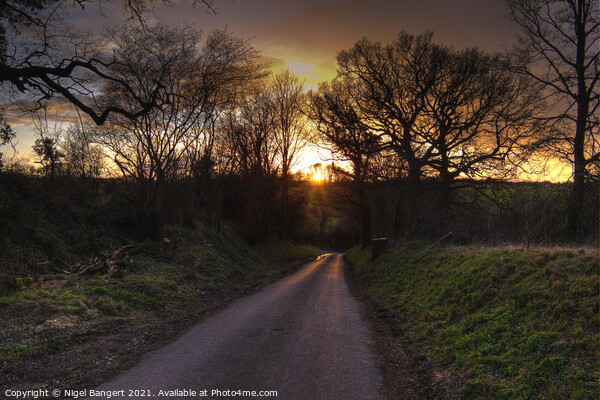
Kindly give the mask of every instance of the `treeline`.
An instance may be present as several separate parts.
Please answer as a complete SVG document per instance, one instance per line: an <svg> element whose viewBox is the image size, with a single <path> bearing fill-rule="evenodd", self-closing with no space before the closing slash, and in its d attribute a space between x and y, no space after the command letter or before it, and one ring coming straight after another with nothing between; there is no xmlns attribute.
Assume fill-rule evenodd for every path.
<svg viewBox="0 0 600 400"><path fill-rule="evenodd" d="M404 32L390 43L374 42L365 38L337 55L338 75L332 82L322 84L310 97L310 115L317 125L322 146L331 148L338 157L351 165L350 169L332 168L346 183L348 194L352 199L354 218L358 222L361 243L366 246L373 234L404 238L441 237L453 232L462 240L579 243L584 240L598 243L598 181L600 161L598 108L600 104L597 87L600 75L599 46L599 10L591 1L548 1L508 0L508 16L519 29L518 40L514 48L502 55L490 55L474 48L459 50L436 43L430 32L415 36ZM533 170L560 164L572 170L568 184L562 185L516 183L539 180Z"/></svg>
<svg viewBox="0 0 600 400"><path fill-rule="evenodd" d="M345 198L350 199L361 242L365 247L373 235L406 238L437 238L450 234L460 241L507 241L557 243L570 243L588 239L596 242L598 230L598 150L595 145L597 124L592 107L588 108L585 119L585 146L577 147L575 135L565 139L569 129L576 130L573 117L566 112L560 117L550 117L561 105L552 102L541 81L529 74L518 72L519 64L505 57L488 55L476 49L459 50L434 43L431 32L415 36L402 32L395 41L385 44L363 39L352 48L338 54L338 77L310 94L310 115L318 129L321 146L331 148L340 159L350 164L349 169L330 167L336 180L346 183ZM517 184L537 177L525 170L540 168L540 160L551 158L582 169L581 184ZM559 125L563 136L556 133Z"/></svg>
<svg viewBox="0 0 600 400"><path fill-rule="evenodd" d="M445 243L498 245L513 244L525 247L563 245L596 245L598 237L598 187L596 183L586 185L586 191L582 231L587 233L587 237L575 239L568 234L568 210L572 187L571 183L529 182L510 182L495 180L477 181L462 179L456 181L448 204L445 208L439 208L440 195L443 188L435 178L425 178L420 183L420 200L418 213L410 215L413 226L412 236L404 235L406 225L405 212L409 188L405 180L366 183L363 187L369 212L369 238L386 237L390 239L403 240L418 238L435 242L441 239ZM324 213L330 222L325 222L326 233L312 235L319 242L346 248L360 243L364 230L361 217L361 208L353 191L351 181L343 179L342 181L326 184L327 209ZM319 208L318 216L323 215Z"/></svg>
<svg viewBox="0 0 600 400"><path fill-rule="evenodd" d="M4 55L2 67L14 75L7 81L17 90L35 89L41 94L35 116L38 138L33 146L47 190L56 190L58 181L81 184L100 198L104 181L124 189L133 205L133 220L140 235L159 239L164 224L191 224L201 218L218 231L224 219L232 220L251 243L272 237L311 238L327 243L367 245L372 237L381 235L398 238L441 238L451 233L455 240L468 241L570 242L597 241L598 225L598 79L597 28L598 11L588 2L563 1L555 7L545 3L534 9L526 7L528 1L508 1L511 16L524 32L516 48L506 55L491 55L473 48L460 50L436 43L431 33L413 35L403 32L390 44L363 39L337 55L338 77L308 93L297 76L286 70L273 75L249 42L221 29L204 37L193 28L149 23L139 9L128 7L133 16L122 28L107 29L98 44L98 53L83 62L80 54L41 71L27 68L48 49L14 45L13 56ZM308 143L326 148L335 162L327 165L328 184L313 186L298 181L295 171L300 153ZM531 178L530 170L548 159L562 162L573 169L572 183L562 185L517 183ZM61 97L76 105L80 119L65 129L52 125L39 105L52 106L54 98ZM9 145L15 133L2 119L0 143ZM544 20L544 4L561 18ZM40 10L23 6L22 15ZM7 22L17 27L20 20L16 17ZM537 24L545 29L527 29Z"/></svg>
<svg viewBox="0 0 600 400"><path fill-rule="evenodd" d="M136 204L135 215L140 230L148 237L159 238L164 224L193 224L195 218L203 218L215 229L220 229L224 215L237 224L249 241L263 241L270 236L291 237L298 210L289 186L301 150L309 140L308 121L305 114L307 96L299 79L287 70L273 76L258 61L259 54L248 42L220 29L204 38L195 30L158 25L129 28L113 33L111 40L116 56L121 60L118 72L121 80L129 82L130 92L124 92L110 84L104 87L99 101L107 107L126 109L132 104L131 91L142 104L159 95L165 100L163 104L135 117L113 112L101 126L80 121L63 128L52 124L46 113L38 112L34 123L38 136L33 148L39 167L37 171L54 187L70 176L72 184L88 185L108 177L120 180ZM18 166L7 166L15 172Z"/></svg>

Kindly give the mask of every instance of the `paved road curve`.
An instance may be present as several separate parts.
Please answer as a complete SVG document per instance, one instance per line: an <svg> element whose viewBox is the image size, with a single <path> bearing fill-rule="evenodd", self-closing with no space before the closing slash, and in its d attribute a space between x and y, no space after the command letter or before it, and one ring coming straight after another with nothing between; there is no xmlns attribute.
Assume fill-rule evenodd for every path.
<svg viewBox="0 0 600 400"><path fill-rule="evenodd" d="M148 353L139 364L96 390L125 390L126 396L129 389L148 390L157 399L161 390L197 390L196 399L205 388L209 399L212 390L276 390L278 399L302 400L383 399L379 392L382 382L375 356L370 351L371 334L359 314L359 304L349 293L343 274L344 262L341 254L325 256L305 266L298 272L266 287L260 292L235 302L225 310L193 328L174 342L158 350ZM183 396L172 396L167 399L192 398Z"/></svg>

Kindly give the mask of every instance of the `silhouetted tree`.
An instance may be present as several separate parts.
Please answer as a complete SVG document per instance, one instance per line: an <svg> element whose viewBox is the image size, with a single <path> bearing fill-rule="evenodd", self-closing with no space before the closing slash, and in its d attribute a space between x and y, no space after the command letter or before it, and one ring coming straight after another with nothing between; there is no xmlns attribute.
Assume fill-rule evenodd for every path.
<svg viewBox="0 0 600 400"><path fill-rule="evenodd" d="M257 69L254 63L257 53L246 41L232 36L224 31L216 31L207 37L199 51L199 33L189 28L168 28L162 25L137 29L116 32L115 42L120 46L115 50L127 62L120 73L131 82L143 96L150 96L157 81L169 96L169 103L154 109L135 119L113 116L109 127L102 132L103 143L112 151L115 163L126 178L133 179L140 196L139 215L142 221L147 221L154 226L161 213L166 184L177 177L184 158L190 154L184 149L194 145L206 135L211 135L216 113L229 102L234 101L246 81L253 79ZM127 108L127 96L122 96L117 87L106 94L104 101Z"/></svg>
<svg viewBox="0 0 600 400"><path fill-rule="evenodd" d="M224 129L227 133L228 139L231 143L231 148L235 155L236 170L243 176L274 176L277 171L277 160L279 149L275 142L274 132L275 124L275 115L272 105L272 94L263 88L256 93L241 100L234 109L229 112L224 120Z"/></svg>
<svg viewBox="0 0 600 400"><path fill-rule="evenodd" d="M103 0L3 0L0 4L0 84L7 84L21 93L34 98L40 106L51 98L58 96L73 104L99 125L104 123L109 115L116 114L135 119L169 100L158 81L149 89L149 96L140 97L129 81L116 73L124 61L114 53L104 39L91 34L88 27L75 27L69 15L75 7L83 9L95 4L102 5ZM147 0L127 0L122 2L126 14L141 26L147 26L148 13L167 1ZM109 83L128 95L128 106L124 107L114 104L102 104L96 101L97 89ZM212 9L212 0L193 0L193 4L200 3Z"/></svg>
<svg viewBox="0 0 600 400"><path fill-rule="evenodd" d="M101 177L106 156L100 146L93 142L93 129L88 126L74 123L69 126L64 133L58 144L61 150L64 154L64 162L68 173L81 178L83 180L96 179Z"/></svg>
<svg viewBox="0 0 600 400"><path fill-rule="evenodd" d="M40 112L32 115L32 121L37 137L32 147L32 149L39 158L37 162L41 165L41 172L53 181L64 157L64 153L60 149L59 143L64 132L60 122L55 120L52 124L48 118L47 109L43 108Z"/></svg>
<svg viewBox="0 0 600 400"><path fill-rule="evenodd" d="M544 96L554 101L554 114L546 118L547 126L539 144L573 165L573 186L569 209L569 229L574 237L581 236L586 175L597 167L600 156L599 141L599 98L598 83L600 67L599 14L598 2L591 0L507 0L509 17L520 29L517 42L512 54L514 71L534 79L544 86Z"/></svg>
<svg viewBox="0 0 600 400"><path fill-rule="evenodd" d="M362 39L351 49L338 54L338 77L350 82L345 90L354 104L362 124L379 137L380 145L377 154L380 163L396 162L394 177L402 176L405 181L403 195L399 197L403 214L404 233L411 236L419 234L417 220L427 218L420 212L423 177L437 177L442 185L440 204L446 209L453 182L459 177L490 177L506 170L508 156L522 137L531 132L530 119L542 102L528 77L517 77L507 72L498 57L490 56L475 49L458 50L433 43L431 32L417 36L401 33L395 42L384 44ZM384 151L393 151L397 157L391 157Z"/></svg>
<svg viewBox="0 0 600 400"><path fill-rule="evenodd" d="M459 51L447 47L438 77L425 97L426 101L425 116L417 121L418 128L414 140L421 146L434 149L426 163L430 167L437 172L441 187L441 208L447 209L453 181L458 177L482 178L499 177L509 165L508 158L516 145L529 136L532 128L531 121L541 103L538 92L527 77L518 77L506 71L498 58L487 55L475 49Z"/></svg>
<svg viewBox="0 0 600 400"><path fill-rule="evenodd" d="M242 99L228 112L223 120L222 128L225 133L228 146L225 151L233 154L232 163L232 171L236 172L244 184L240 191L237 207L241 211L239 217L245 237L252 241L264 241L271 232L273 222L274 202L276 187L278 147L275 143L275 115L272 105L272 93L264 87L258 88L256 92Z"/></svg>
<svg viewBox="0 0 600 400"><path fill-rule="evenodd" d="M285 236L289 231L289 185L290 173L296 162L300 151L307 143L308 135L304 111L306 99L306 95L303 90L303 86L296 75L287 70L275 75L269 89L271 93L271 105L274 116L274 142L278 150L278 162L281 173L282 213L282 230Z"/></svg>
<svg viewBox="0 0 600 400"><path fill-rule="evenodd" d="M360 242L363 247L370 245L371 233L371 209L368 198L367 185L372 178L373 159L379 148L379 140L377 135L366 125L350 95L347 86L354 84L349 79L336 79L330 84L321 84L317 92L310 92L310 106L308 114L315 123L320 135L320 144L326 146L339 160L351 162L351 171L346 171L340 168L339 173L345 176L351 181L350 185L353 193L352 199L347 199L354 205L360 226Z"/></svg>
<svg viewBox="0 0 600 400"><path fill-rule="evenodd" d="M43 137L36 139L32 148L35 153L40 159L38 162L42 165L45 173L49 174L50 179L53 180L55 176L58 164L65 155L61 152L60 152L57 145L58 141L57 139L50 137Z"/></svg>
<svg viewBox="0 0 600 400"><path fill-rule="evenodd" d="M0 147L7 145L12 143L12 139L16 136L13 130L2 115L0 115ZM3 167L3 163L2 158L4 154L0 153L0 172Z"/></svg>
<svg viewBox="0 0 600 400"><path fill-rule="evenodd" d="M411 234L415 227L415 219L419 213L420 182L429 161L435 151L434 147L418 140L420 119L426 115L426 98L433 86L439 78L445 54L444 50L432 42L432 33L427 33L415 36L403 32L391 43L385 45L378 42L372 42L364 37L349 50L338 53L338 76L355 81L351 95L365 121L374 132L378 132L382 141L397 154L399 159L406 163L408 190L406 194L405 221L405 233Z"/></svg>

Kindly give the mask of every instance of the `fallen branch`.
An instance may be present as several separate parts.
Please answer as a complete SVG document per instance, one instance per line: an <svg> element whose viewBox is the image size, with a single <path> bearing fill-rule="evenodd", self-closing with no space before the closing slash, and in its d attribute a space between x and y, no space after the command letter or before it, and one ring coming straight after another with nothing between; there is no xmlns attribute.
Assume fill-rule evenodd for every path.
<svg viewBox="0 0 600 400"><path fill-rule="evenodd" d="M73 276L78 276L87 273L93 273L106 271L103 276L105 278L109 278L115 275L119 271L118 266L125 264L128 255L127 250L142 245L140 244L132 244L123 246L116 250L112 251L104 251L100 253L100 257L96 257L88 266L80 263L70 267L72 277Z"/></svg>

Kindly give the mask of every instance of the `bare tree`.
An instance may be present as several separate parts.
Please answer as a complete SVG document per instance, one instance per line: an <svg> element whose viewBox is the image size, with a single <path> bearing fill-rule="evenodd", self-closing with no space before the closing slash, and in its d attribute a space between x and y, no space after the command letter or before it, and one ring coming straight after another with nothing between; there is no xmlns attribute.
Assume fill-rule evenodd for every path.
<svg viewBox="0 0 600 400"><path fill-rule="evenodd" d="M64 155L64 162L68 173L85 180L93 179L101 177L105 163L104 163L106 156L99 144L94 143L93 132L93 128L82 124L73 123L65 131L58 143L59 147Z"/></svg>
<svg viewBox="0 0 600 400"><path fill-rule="evenodd" d="M350 180L350 185L353 195L350 201L354 207L359 220L360 230L360 242L363 247L370 245L371 233L371 210L368 198L367 185L373 178L372 168L375 155L380 149L379 137L366 125L349 93L347 85L352 85L352 81L343 78L334 80L331 84L322 84L317 92L311 92L309 96L310 106L308 113L319 131L321 144L329 148L335 157L351 163L351 172L340 168L337 172Z"/></svg>
<svg viewBox="0 0 600 400"><path fill-rule="evenodd" d="M431 173L427 163L435 154L435 147L419 139L419 125L426 114L426 98L439 78L446 53L444 49L432 42L432 33L426 33L416 36L402 32L394 42L386 44L372 42L365 38L356 43L352 49L338 53L338 75L356 81L352 86L355 90L351 93L367 125L381 136L382 143L397 154L397 158L406 168L406 188L402 214L404 235L415 235L416 222L420 214L421 179L425 173Z"/></svg>
<svg viewBox="0 0 600 400"><path fill-rule="evenodd" d="M216 31L207 38L198 53L199 36L197 32L188 28L170 28L160 25L117 33L118 50L129 63L120 72L139 93L152 93L153 82L159 81L169 95L170 101L161 108L156 108L135 119L115 116L102 134L103 142L113 153L115 162L126 178L131 179L140 190L139 216L144 220L156 219L160 215L166 184L177 177L184 158L190 155L185 149L196 144L211 134L216 113L229 102L234 100L247 80L252 80L258 70L254 63L257 53L246 41L232 36L224 31ZM106 95L105 101L126 108L127 97L117 88Z"/></svg>
<svg viewBox="0 0 600 400"><path fill-rule="evenodd" d="M232 149L235 153L236 169L243 177L256 176L275 176L277 171L277 159L279 150L274 137L275 115L272 106L272 94L264 88L257 93L241 100L234 109L230 110L224 121L224 128L232 145Z"/></svg>
<svg viewBox="0 0 600 400"><path fill-rule="evenodd" d="M303 89L303 85L297 76L287 70L275 75L269 89L271 93L271 106L274 113L274 140L277 147L282 186L281 190L282 196L282 228L285 235L289 230L289 185L290 173L296 162L300 151L307 143L308 135L304 110L306 101L306 94Z"/></svg>
<svg viewBox="0 0 600 400"><path fill-rule="evenodd" d="M245 237L252 241L263 241L271 232L273 223L274 201L276 186L278 149L274 139L274 113L272 108L271 93L262 86L257 88L255 92L241 99L232 107L228 111L222 119L221 126L226 142L226 147L221 148L221 158L226 152L230 155L225 159L231 166L230 171L236 173L244 183L244 188L238 194L237 208L242 210L238 218Z"/></svg>
<svg viewBox="0 0 600 400"><path fill-rule="evenodd" d="M537 95L538 92L527 77L519 77L507 72L498 57L489 56L473 48L459 51L449 48L446 52L439 75L426 97L426 114L417 123L418 127L415 139L422 147L431 146L434 150L426 164L438 173L438 177L441 183L441 208L447 209L453 181L458 177L481 178L502 178L501 174L506 173L506 165L510 164L508 158L516 145L529 136L532 128L531 120L542 103Z"/></svg>
<svg viewBox="0 0 600 400"><path fill-rule="evenodd" d="M378 42L372 42L365 38L361 40L350 50L340 52L337 58L340 75L356 80L361 83L352 86L357 89L351 94L362 113L369 121L374 131L381 132L382 138L408 165L408 181L416 183L421 179L424 167L433 150L431 147L421 145L415 138L418 134L417 125L421 117L425 114L426 98L439 76L441 68L441 62L445 56L443 49L433 43L431 32L415 36L402 32L394 42L384 45Z"/></svg>
<svg viewBox="0 0 600 400"><path fill-rule="evenodd" d="M396 162L394 177L403 176L402 194L399 198L404 235L417 236L422 222L432 217L421 213L422 177L438 178L441 183L441 203L446 210L454 181L460 177L488 177L506 169L507 158L520 138L530 131L528 124L533 113L541 103L536 96L536 91L528 77L516 77L505 70L498 57L490 56L475 49L460 51L433 42L431 32L415 36L402 32L394 42L385 44L362 39L351 49L338 54L338 78L347 82L344 88L338 86L335 90L344 90L355 108L357 117L364 129L379 137L378 162L388 165L391 160ZM386 152L395 152L396 157L391 157Z"/></svg>
<svg viewBox="0 0 600 400"><path fill-rule="evenodd" d="M600 156L598 111L599 105L598 81L600 68L599 15L598 1L590 0L507 0L509 17L520 29L517 43L512 54L515 72L529 76L544 86L544 95L554 103L554 114L546 118L548 125L540 144L573 165L573 184L569 210L569 230L575 238L582 234L585 180L589 172L596 170Z"/></svg>
<svg viewBox="0 0 600 400"><path fill-rule="evenodd" d="M96 4L100 6L104 0L5 0L0 3L0 85L6 84L33 99L41 106L50 98L61 97L89 116L97 124L103 124L110 114L118 114L130 118L135 118L168 101L158 83L151 87L150 96L140 97L127 80L115 73L125 61L115 56L102 38L93 35L88 27L75 27L69 15L75 7L83 9ZM126 15L140 26L146 27L148 12L155 10L159 4L168 1L152 0L127 0L122 2ZM97 90L106 84L116 85L129 96L130 106L126 108L113 104L102 104L96 101ZM193 4L200 3L214 11L212 0L193 0Z"/></svg>
<svg viewBox="0 0 600 400"><path fill-rule="evenodd" d="M43 172L52 180L54 180L59 164L64 157L64 155L60 150L58 146L58 138L50 136L42 132L39 138L35 140L32 148L34 152L39 158L38 164L41 164Z"/></svg>

